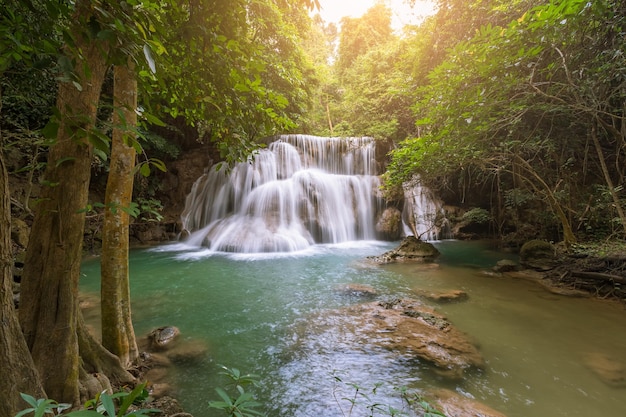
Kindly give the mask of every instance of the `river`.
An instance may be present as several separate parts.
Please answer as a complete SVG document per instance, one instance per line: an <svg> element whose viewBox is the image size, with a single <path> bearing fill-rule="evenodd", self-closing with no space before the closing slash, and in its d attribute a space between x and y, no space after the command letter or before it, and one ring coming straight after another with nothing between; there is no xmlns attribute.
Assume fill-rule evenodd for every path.
<svg viewBox="0 0 626 417"><path fill-rule="evenodd" d="M482 242L433 241L442 254L435 265L404 264L374 265L366 257L380 254L396 246L392 243L369 241L329 245L315 245L299 252L257 255L215 253L209 249L173 244L131 252L131 287L135 330L140 336L157 327L167 325L179 327L183 342L200 343L208 348L205 358L180 364L172 372L171 379L179 399L187 411L198 417L219 416L220 411L210 409L207 401L219 399L214 389L226 382L217 373L220 364L260 375L262 387L256 392L269 416L328 417L348 415L354 387L367 394L378 387L369 400L359 396L359 405L351 415L368 415L366 405L376 402L398 408L403 407L396 391L402 387L421 392L434 388L446 388L475 399L511 417L560 416L589 416L620 417L626 415L625 389L608 386L585 365L587 354L606 355L626 368L626 316L623 306L607 302L553 295L530 281L504 277L489 272L491 267L505 255L492 250ZM468 373L462 381L448 381L419 360L356 342L333 326L316 329L316 320L323 312L365 301L337 290L344 284L365 284L377 290L376 298L417 297L416 290L464 290L470 297L464 302L431 305L476 341L487 363L485 370ZM81 289L86 294L99 292L99 261L95 259L83 263Z"/></svg>

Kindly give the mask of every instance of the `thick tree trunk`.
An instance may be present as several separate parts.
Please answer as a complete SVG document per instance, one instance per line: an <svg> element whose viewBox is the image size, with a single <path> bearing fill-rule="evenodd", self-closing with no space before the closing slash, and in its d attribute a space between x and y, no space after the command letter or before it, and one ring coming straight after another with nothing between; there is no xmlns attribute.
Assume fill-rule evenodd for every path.
<svg viewBox="0 0 626 417"><path fill-rule="evenodd" d="M113 122L114 126L110 165L105 200L106 209L103 228L103 240L101 262L101 299L102 343L108 350L119 357L122 364L128 365L138 357L138 350L131 318L129 276L129 215L127 211L120 209L129 207L132 201L133 181L136 153L131 143L136 140L132 132L136 125L137 85L132 60L128 59L128 67L116 66L114 70L114 111Z"/></svg>
<svg viewBox="0 0 626 417"><path fill-rule="evenodd" d="M57 140L49 152L45 180L40 201L36 208L23 273L20 312L20 319L25 338L47 394L52 399L77 405L80 401L79 382L80 368L78 335L78 285L82 255L85 214L83 210L87 206L93 148L88 139L89 131L94 128L97 106L103 81L107 67L105 44L82 37L80 22L88 20L90 11L88 2L77 2L75 46L68 50L75 62L74 70L81 88L67 82L60 82L57 101L57 107L62 115L59 125Z"/></svg>
<svg viewBox="0 0 626 417"><path fill-rule="evenodd" d="M0 151L0 231L0 280L0 368L1 372L0 383L0 416L13 416L20 410L26 407L18 393L23 392L38 398L43 398L45 395L34 364L22 333L14 306L12 294L12 272L13 260L10 236L10 197L6 167Z"/></svg>

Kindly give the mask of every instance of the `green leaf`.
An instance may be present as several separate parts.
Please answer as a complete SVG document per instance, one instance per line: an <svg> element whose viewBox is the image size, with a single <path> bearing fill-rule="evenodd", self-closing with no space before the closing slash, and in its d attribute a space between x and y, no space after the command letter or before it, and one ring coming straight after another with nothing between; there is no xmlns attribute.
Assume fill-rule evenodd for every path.
<svg viewBox="0 0 626 417"><path fill-rule="evenodd" d="M102 393L101 397L101 401L102 405L106 411L106 412L109 417L113 417L116 416L115 410L115 406L111 397L111 396L106 393Z"/></svg>
<svg viewBox="0 0 626 417"><path fill-rule="evenodd" d="M141 175L145 177L149 177L150 175L150 168L149 164L145 163L140 166L140 171Z"/></svg>

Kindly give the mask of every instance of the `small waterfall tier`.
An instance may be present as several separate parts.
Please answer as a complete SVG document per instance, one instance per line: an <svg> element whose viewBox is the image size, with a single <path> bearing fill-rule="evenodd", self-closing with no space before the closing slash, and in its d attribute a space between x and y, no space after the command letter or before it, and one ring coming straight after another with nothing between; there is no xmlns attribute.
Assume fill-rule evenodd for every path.
<svg viewBox="0 0 626 417"><path fill-rule="evenodd" d="M215 251L252 253L265 252L288 252L302 250L317 243L339 243L358 240L374 240L378 238L375 226L377 217L384 208L384 202L378 190L380 184L377 169L374 140L370 138L326 138L303 135L283 135L256 154L253 159L228 168L224 163L219 168L213 167L195 182L187 199L182 218L184 233L188 234L187 243L199 246L206 246Z"/></svg>

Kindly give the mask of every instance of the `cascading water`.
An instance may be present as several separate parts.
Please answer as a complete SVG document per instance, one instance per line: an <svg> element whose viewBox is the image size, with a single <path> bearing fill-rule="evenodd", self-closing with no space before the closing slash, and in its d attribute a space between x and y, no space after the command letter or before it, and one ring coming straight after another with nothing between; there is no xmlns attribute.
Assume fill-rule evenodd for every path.
<svg viewBox="0 0 626 417"><path fill-rule="evenodd" d="M182 216L183 229L189 245L206 246L215 251L249 253L298 251L319 243L340 243L358 240L395 239L405 235L414 234L423 240L435 240L445 236L445 213L439 200L416 180L405 185L405 199L402 216L394 207L387 207L379 191L380 182L377 171L376 142L371 138L328 138L304 135L282 135L248 162L236 164L232 169L223 164L217 169L210 169L195 182L189 195ZM390 221L398 221L397 225L388 225ZM402 231L395 235L388 230ZM395 210L399 215L388 214Z"/></svg>
<svg viewBox="0 0 626 417"><path fill-rule="evenodd" d="M224 164L218 169L211 169L197 180L187 198L182 218L184 232L189 233L187 244L206 246L215 251L252 253L261 252L288 252L302 250L315 243L339 243L357 240L373 240L379 238L375 228L376 218L385 206L378 190L380 181L377 175L374 140L370 138L326 138L303 135L284 135L256 155L253 160L235 165L230 171Z"/></svg>

